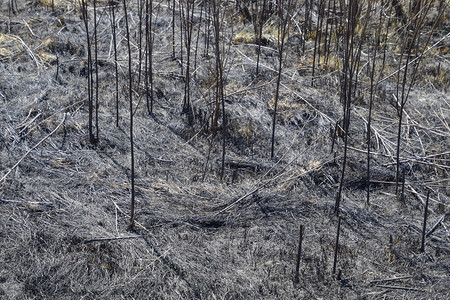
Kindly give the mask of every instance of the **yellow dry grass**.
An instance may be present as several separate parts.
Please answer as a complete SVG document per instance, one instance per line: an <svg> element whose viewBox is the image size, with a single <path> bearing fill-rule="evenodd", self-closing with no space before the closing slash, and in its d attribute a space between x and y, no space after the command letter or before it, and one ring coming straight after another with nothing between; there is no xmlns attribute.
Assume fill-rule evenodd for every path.
<svg viewBox="0 0 450 300"><path fill-rule="evenodd" d="M19 40L16 36L8 34L1 34L0 37L0 59L7 58L8 58L15 55L16 54L21 51L21 44Z"/></svg>
<svg viewBox="0 0 450 300"><path fill-rule="evenodd" d="M68 6L75 6L79 7L81 2L81 0L34 0L40 5L46 7L62 8L66 8ZM108 0L97 0L97 3L101 4L100 3L104 4L110 1ZM89 6L93 4L93 0L86 0Z"/></svg>
<svg viewBox="0 0 450 300"><path fill-rule="evenodd" d="M233 38L233 42L237 44L256 44L257 40L254 33L243 30L235 35ZM263 33L261 38L263 42L264 41L267 41L272 39L272 36Z"/></svg>
<svg viewBox="0 0 450 300"><path fill-rule="evenodd" d="M44 50L40 50L37 55L45 62L48 63L52 63L56 61L57 60L57 56L48 52Z"/></svg>

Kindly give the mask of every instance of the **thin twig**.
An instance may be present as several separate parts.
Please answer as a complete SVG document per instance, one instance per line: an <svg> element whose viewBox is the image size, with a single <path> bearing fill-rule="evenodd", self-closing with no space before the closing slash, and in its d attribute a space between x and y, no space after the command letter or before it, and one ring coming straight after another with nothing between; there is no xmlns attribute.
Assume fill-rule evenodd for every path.
<svg viewBox="0 0 450 300"><path fill-rule="evenodd" d="M377 287L389 289L405 290L412 291L425 292L425 290L418 289L414 288L404 287L398 286L382 285L377 285Z"/></svg>
<svg viewBox="0 0 450 300"><path fill-rule="evenodd" d="M443 215L432 227L426 234L425 237L427 237L433 233L436 229L443 221L444 220L446 215Z"/></svg>
<svg viewBox="0 0 450 300"><path fill-rule="evenodd" d="M24 23L29 30L32 36L36 37L37 38L39 37L37 36L36 36L32 30L29 25L25 20L26 19L22 19Z"/></svg>
<svg viewBox="0 0 450 300"><path fill-rule="evenodd" d="M38 71L39 73L39 69L42 64L43 63L38 61L38 60L31 49L28 46L19 36L14 36L12 35L10 36L20 42L25 49L26 51L30 57L35 63Z"/></svg>
<svg viewBox="0 0 450 300"><path fill-rule="evenodd" d="M384 282L389 281L394 281L396 280L409 279L414 277L411 275L406 275L408 276L395 277L391 278L381 279L372 280L370 283Z"/></svg>
<svg viewBox="0 0 450 300"><path fill-rule="evenodd" d="M89 243L101 241L111 241L122 240L126 240L140 238L142 237L142 235L138 235L136 236L128 236L120 237L106 238L108 237L100 238L96 238L85 240L82 242L86 244Z"/></svg>

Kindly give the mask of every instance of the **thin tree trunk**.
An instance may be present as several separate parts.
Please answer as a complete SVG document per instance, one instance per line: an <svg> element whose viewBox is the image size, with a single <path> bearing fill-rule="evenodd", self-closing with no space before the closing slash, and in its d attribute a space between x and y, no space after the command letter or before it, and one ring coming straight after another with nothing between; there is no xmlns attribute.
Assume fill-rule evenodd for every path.
<svg viewBox="0 0 450 300"><path fill-rule="evenodd" d="M111 10L112 18L111 23L113 39L114 56L115 70L115 95L116 117L116 127L119 127L119 91L118 70L117 50L116 29L116 25L115 12L116 4L112 1L111 0L109 4Z"/></svg>
<svg viewBox="0 0 450 300"><path fill-rule="evenodd" d="M129 91L129 99L130 121L130 126L129 130L130 138L130 143L131 175L131 198L130 221L128 230L133 230L135 222L135 173L134 150L133 127L133 116L132 85L132 64L130 40L130 36L128 20L127 11L126 0L123 0L124 12L127 39L128 57L128 61Z"/></svg>

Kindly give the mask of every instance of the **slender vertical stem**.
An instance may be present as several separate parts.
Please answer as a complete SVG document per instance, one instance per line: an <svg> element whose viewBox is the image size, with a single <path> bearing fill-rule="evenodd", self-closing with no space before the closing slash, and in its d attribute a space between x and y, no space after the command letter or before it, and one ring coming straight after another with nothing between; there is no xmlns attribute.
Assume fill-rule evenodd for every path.
<svg viewBox="0 0 450 300"><path fill-rule="evenodd" d="M397 104L398 110L399 120L397 137L396 166L396 178L395 191L398 196L398 189L400 170L400 152L401 134L403 114L405 106L409 97L409 93L414 83L420 61L420 59L413 64L413 70L412 77L407 85L407 78L409 63L410 65L411 53L416 45L416 51L415 55L420 58L423 57L418 52L420 33L420 31L425 22L425 18L434 1L430 1L426 5L420 12L420 13L412 15L411 19L408 26L405 26L404 35L406 40L402 48L402 53L398 67L399 73L402 68L402 61L401 59L406 50L406 60L403 72L403 77L401 83L401 95L400 104ZM431 36L440 17L440 13L430 32L423 48L426 49ZM398 97L400 81L400 73L397 82L397 96L396 100L398 101ZM411 31L413 32L411 37L409 36Z"/></svg>
<svg viewBox="0 0 450 300"><path fill-rule="evenodd" d="M300 227L300 235L298 247L297 258L296 268L295 273L294 282L297 283L299 282L299 271L300 261L302 248L303 234L304 230L304 226L303 223Z"/></svg>
<svg viewBox="0 0 450 300"><path fill-rule="evenodd" d="M272 128L271 149L271 159L273 159L274 155L274 148L275 136L276 118L277 108L279 96L279 89L281 80L282 60L282 52L280 51L279 63L278 70L278 75L276 85L275 95L274 104L274 109L272 119Z"/></svg>
<svg viewBox="0 0 450 300"><path fill-rule="evenodd" d="M56 60L56 70L55 81L58 81L59 71L59 58L57 55Z"/></svg>
<svg viewBox="0 0 450 300"><path fill-rule="evenodd" d="M333 131L332 129L332 142L331 149L330 153L333 153L334 151L334 147L336 140L339 123L339 119L337 122L336 120L335 126Z"/></svg>
<svg viewBox="0 0 450 300"><path fill-rule="evenodd" d="M87 43L87 61L88 85L87 89L88 99L88 122L89 140L91 144L95 144L96 140L93 131L93 91L92 87L93 83L92 77L92 62L91 41L89 32L88 15L87 4L86 0L81 0L81 8L83 21L85 26Z"/></svg>
<svg viewBox="0 0 450 300"><path fill-rule="evenodd" d="M172 57L174 60L175 56L175 0L173 0L172 5Z"/></svg>
<svg viewBox="0 0 450 300"><path fill-rule="evenodd" d="M184 96L183 107L182 112L188 114L189 124L191 121L191 115L190 92L190 80L191 54L191 48L193 27L194 7L194 3L189 0L187 0L186 3L185 9L186 10L182 9L182 23L184 23L184 27L186 54L186 70L185 79Z"/></svg>
<svg viewBox="0 0 450 300"><path fill-rule="evenodd" d="M320 57L321 59L321 50L320 52L321 47L322 33L323 28L323 24L325 5L325 0L321 0L319 6L319 21L318 28L316 32L316 36L318 39L317 48L317 52L318 56L317 63L318 68L320 68L321 64Z"/></svg>
<svg viewBox="0 0 450 300"><path fill-rule="evenodd" d="M255 23L254 25L256 30L255 29L255 34L257 34L258 35L254 37L257 38L257 43L258 47L257 48L257 56L256 75L260 74L259 73L259 66L261 49L262 37L262 33L264 22L266 7L267 0L264 0L262 5L262 9L260 11L258 0L256 3L256 13L258 22L256 25L256 20L254 21Z"/></svg>
<svg viewBox="0 0 450 300"><path fill-rule="evenodd" d="M401 195L401 199L402 201L405 200L405 196L404 192L405 186L405 169L403 169L402 172L402 184Z"/></svg>
<svg viewBox="0 0 450 300"><path fill-rule="evenodd" d="M215 42L216 82L216 109L215 113L216 115L215 119L216 125L220 111L219 107L219 103L221 103L222 123L222 162L221 167L220 178L223 179L224 175L225 157L226 125L225 102L223 84L223 59L220 50L220 3L216 3L217 0L213 0L213 11L214 33Z"/></svg>
<svg viewBox="0 0 450 300"><path fill-rule="evenodd" d="M352 68L353 64L352 60L353 56L353 45L354 31L356 24L355 16L356 0L351 0L348 7L348 18L345 41L345 47L343 69L343 77L341 91L341 99L343 102L343 119L344 141L344 151L340 182L335 202L335 213L339 215L339 209L344 181L345 171L347 162L348 138L348 133L350 121L350 107L351 103L353 71Z"/></svg>
<svg viewBox="0 0 450 300"><path fill-rule="evenodd" d="M279 97L279 90L281 79L281 74L283 62L284 43L288 33L288 26L290 11L292 8L292 4L291 0L287 0L287 3L282 0L278 0L278 11L279 21L277 41L278 55L278 70L275 94L274 105L274 109L272 121L272 126L271 149L271 159L273 159L274 155L275 130L276 124L276 116L277 108Z"/></svg>
<svg viewBox="0 0 450 300"><path fill-rule="evenodd" d="M340 230L341 218L339 215L338 222L337 231L335 244L334 255L333 270L332 274L335 274L336 272L337 258L338 254L339 242Z"/></svg>
<svg viewBox="0 0 450 300"><path fill-rule="evenodd" d="M325 56L324 61L325 65L327 65L328 61L328 54L329 42L330 38L328 37L329 27L330 14L331 6L331 0L328 0L328 3L326 17L326 21L324 37L324 45L323 49L324 55Z"/></svg>
<svg viewBox="0 0 450 300"><path fill-rule="evenodd" d="M145 0L145 26L144 57L144 80L146 100L148 114L151 115L150 101L149 88L149 0Z"/></svg>
<svg viewBox="0 0 450 300"><path fill-rule="evenodd" d="M208 57L209 55L210 37L209 39L210 35L211 18L207 17L209 18L206 18L205 31L206 32L205 39L205 56ZM208 6L208 11L207 15L210 16L211 16L211 9L212 5L210 3ZM209 4L209 1L208 2Z"/></svg>
<svg viewBox="0 0 450 300"><path fill-rule="evenodd" d="M115 10L117 3L114 1L110 0L110 6L112 17L111 22L113 41L114 54L115 74L115 95L116 117L116 127L119 127L119 91L118 70L117 49L116 31L116 27Z"/></svg>
<svg viewBox="0 0 450 300"><path fill-rule="evenodd" d="M200 7L200 11L199 22L197 33L195 49L194 60L194 80L196 79L197 69L197 59L199 40L200 39L201 25L203 20L203 16L204 4L203 2Z"/></svg>
<svg viewBox="0 0 450 300"><path fill-rule="evenodd" d="M179 14L180 21L179 19L180 27L180 65L181 73L182 77L184 75L183 62L183 30L185 30L183 22L184 9L183 8L181 1L179 1L179 5L180 15Z"/></svg>
<svg viewBox="0 0 450 300"><path fill-rule="evenodd" d="M142 28L143 24L143 13L144 5L143 0L138 0L138 19L139 17L138 26L138 72L137 87L140 87L141 80L142 66L142 38L143 32Z"/></svg>
<svg viewBox="0 0 450 300"><path fill-rule="evenodd" d="M368 22L370 14L371 1L369 1L369 7L367 11L365 22L361 32L360 44L356 45L356 32L355 32L358 22L358 16L359 12L357 0L351 0L348 7L347 15L348 19L346 31L344 58L341 88L341 99L343 102L343 120L344 142L344 150L342 168L339 188L336 196L335 209L335 213L339 215L339 208L344 181L345 172L347 163L348 144L351 112L351 107L353 92L352 92L356 87L357 81L353 79L356 75L360 59L363 38Z"/></svg>
<svg viewBox="0 0 450 300"><path fill-rule="evenodd" d="M309 11L310 13L309 5L309 1L313 1L311 0L305 0L304 5L305 6L304 11L304 18L303 29L303 33L305 37L303 41L302 50L303 53L305 53L306 42L306 38L309 33L308 27L309 19Z"/></svg>
<svg viewBox="0 0 450 300"><path fill-rule="evenodd" d="M99 137L99 124L98 120L99 100L99 86L98 65L98 53L97 32L97 23L96 8L96 4L97 0L94 0L93 5L94 3L94 42L95 64L95 114L96 136L96 142L98 141Z"/></svg>
<svg viewBox="0 0 450 300"><path fill-rule="evenodd" d="M150 96L150 113L154 112L153 111L154 97L153 71L153 53L154 35L152 32L153 24L152 26L153 18L152 20L153 14L153 0L150 0L149 5L149 42L148 49L149 53L148 57L149 71L148 69L149 74Z"/></svg>
<svg viewBox="0 0 450 300"><path fill-rule="evenodd" d="M372 111L374 95L374 91L377 85L374 81L376 65L376 59L378 48L380 43L380 39L381 29L383 21L383 11L380 11L380 15L379 20L375 44L373 52L372 65L370 77L370 92L369 107L369 111L367 127L367 179L367 187L366 202L368 206L370 203L370 163L371 155L370 157L371 139L371 133Z"/></svg>
<svg viewBox="0 0 450 300"><path fill-rule="evenodd" d="M147 109L149 114L151 115L153 111L153 70L152 66L153 60L152 61L153 53L153 45L152 22L153 4L153 0L146 0L145 6L146 6L145 31L145 81L146 91Z"/></svg>
<svg viewBox="0 0 450 300"><path fill-rule="evenodd" d="M429 201L430 189L428 189L427 193L427 197L426 199L424 215L423 228L422 235L421 250L422 254L425 250L425 237L426 227L428 212L428 205Z"/></svg>
<svg viewBox="0 0 450 300"><path fill-rule="evenodd" d="M9 0L8 11L8 34L10 34L11 24L11 16L14 11L13 10L13 0Z"/></svg>
<svg viewBox="0 0 450 300"><path fill-rule="evenodd" d="M314 45L313 60L312 71L311 86L314 86L315 68L316 61L317 47L318 42L319 28L317 24L315 39L314 37ZM321 6L320 6L322 2L321 0L319 3L319 7L318 9L320 13ZM319 17L320 19L320 15L319 13Z"/></svg>
<svg viewBox="0 0 450 300"><path fill-rule="evenodd" d="M222 152L221 169L221 173L220 178L223 179L224 177L225 162L226 144L226 120L225 107L225 103L223 87L223 81L220 85L220 90L222 109ZM219 79L222 81L224 79ZM222 74L221 77L222 78Z"/></svg>
<svg viewBox="0 0 450 300"><path fill-rule="evenodd" d="M130 121L130 132L129 130L130 138L130 143L131 149L130 153L131 163L131 201L130 218L130 222L127 230L133 230L135 221L135 176L134 151L133 128L133 112L132 89L132 64L130 40L130 36L128 20L127 11L126 0L123 0L124 12L126 31L127 38L128 58L128 65L129 87L129 99Z"/></svg>

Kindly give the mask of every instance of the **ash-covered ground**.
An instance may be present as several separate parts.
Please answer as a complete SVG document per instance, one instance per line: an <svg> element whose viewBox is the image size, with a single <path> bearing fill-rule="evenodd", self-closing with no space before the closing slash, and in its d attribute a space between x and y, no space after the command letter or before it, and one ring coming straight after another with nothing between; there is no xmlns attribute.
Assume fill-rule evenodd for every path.
<svg viewBox="0 0 450 300"><path fill-rule="evenodd" d="M368 91L355 98L351 112L349 146L340 213L341 220L336 272L332 275L338 218L333 210L341 175L344 141L338 136L332 149L333 129L342 116L337 69L319 69L311 86L313 40L307 40L305 53L300 45L301 37L293 25L286 46L277 115L274 159L270 159L270 142L278 57L269 19L267 25L267 42L261 49L260 73L256 75L256 46L244 38L253 32L252 24L230 14L224 17L223 43L226 128L225 172L221 178L222 127L215 131L207 125L215 106L213 28L194 26L194 46L191 55L191 114L182 114L187 53L180 40L180 6L175 7L175 59L172 55L172 1L153 1L153 55L154 105L152 115L148 113L144 78L139 81L138 1L129 2L129 21L132 38L136 204L136 227L128 232L131 194L128 69L128 57L124 13L121 3L116 11L119 84L119 119L116 127L115 68L110 12L105 1L98 1L98 143L89 142L87 93L88 75L86 33L78 1L54 0L54 12L49 1L14 1L14 11L8 11L10 1L3 0L0 11L0 299L446 299L450 298L450 245L449 152L450 138L449 55L448 20L437 30L430 44L441 42L425 56L404 111L400 159L405 179L402 196L395 195L395 161L398 121L395 99L396 82L392 76L378 85L372 115L370 205L366 201L366 145L368 106ZM430 189L425 252L420 251L425 202ZM301 224L304 229L298 284L294 280ZM195 18L199 22L201 1L196 2ZM234 3L223 4L223 9L233 11ZM92 27L93 7L91 2L88 10ZM386 60L395 66L394 54ZM362 70L361 81L368 75Z"/></svg>

